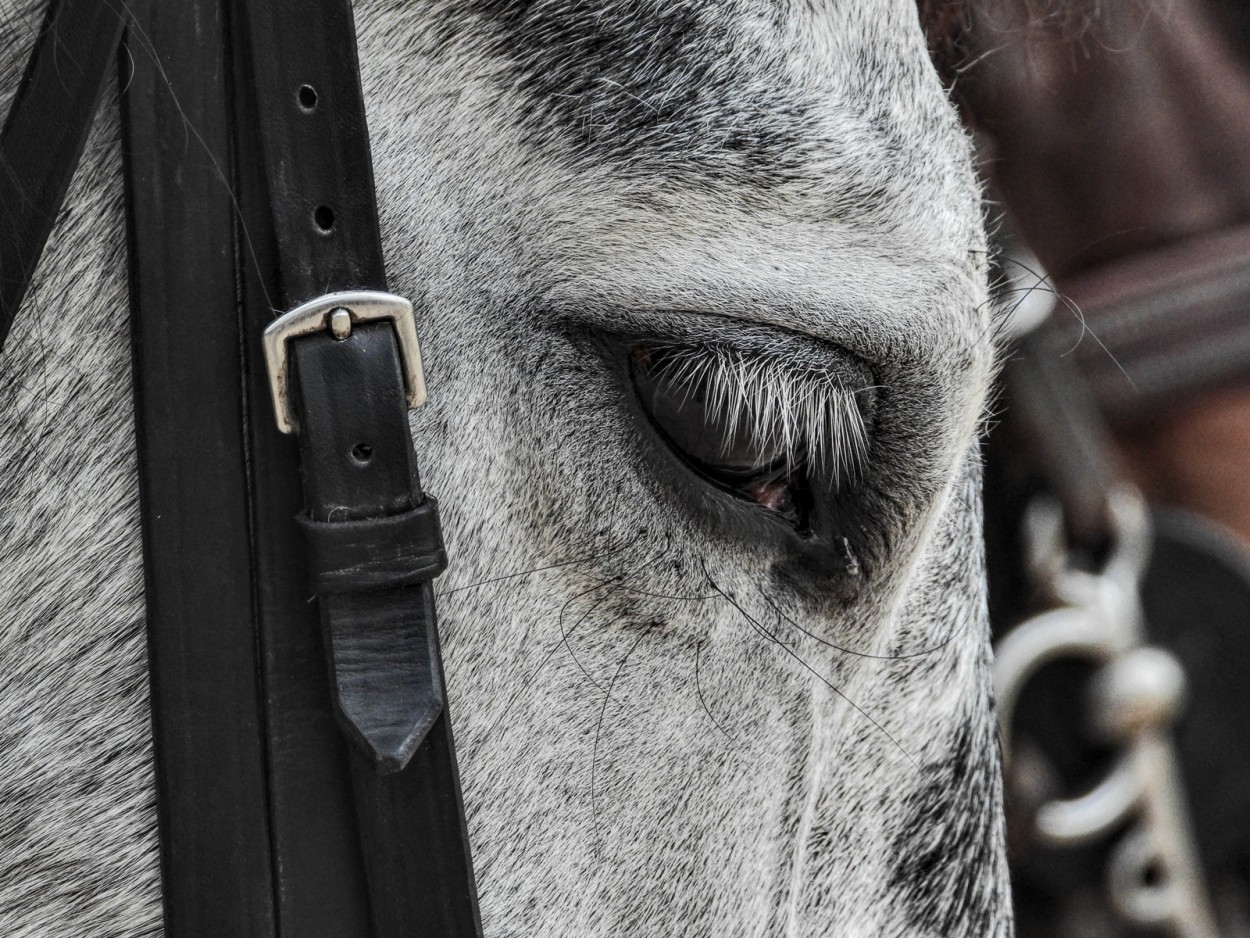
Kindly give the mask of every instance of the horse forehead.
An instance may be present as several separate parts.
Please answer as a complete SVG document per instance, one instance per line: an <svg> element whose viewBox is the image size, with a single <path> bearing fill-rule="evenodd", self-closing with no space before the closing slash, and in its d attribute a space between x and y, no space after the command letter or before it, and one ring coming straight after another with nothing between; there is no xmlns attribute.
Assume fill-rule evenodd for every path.
<svg viewBox="0 0 1250 938"><path fill-rule="evenodd" d="M574 162L663 177L679 183L718 184L764 190L810 186L831 178L829 162L839 164L838 182L847 186L856 166L889 161L945 128L939 113L946 106L928 63L913 0L868 0L856 4L807 0L541 0L480 0L454 6L444 21L445 39L466 44L500 64L494 79L517 102L514 117L529 143L543 148L555 144ZM880 168L867 169L880 183Z"/></svg>

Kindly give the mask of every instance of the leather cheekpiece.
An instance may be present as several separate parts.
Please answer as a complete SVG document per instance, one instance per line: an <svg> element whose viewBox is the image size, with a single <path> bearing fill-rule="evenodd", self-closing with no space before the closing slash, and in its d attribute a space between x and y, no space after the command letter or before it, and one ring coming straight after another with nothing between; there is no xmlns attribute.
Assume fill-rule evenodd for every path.
<svg viewBox="0 0 1250 938"><path fill-rule="evenodd" d="M387 290L350 0L178 0L143 0L120 11L97 0L51 0L46 19L0 135L0 205L9 215L0 255L0 348L20 305L75 169L128 18L143 52L125 51L120 59L137 421L165 933L174 938L245 934L257 938L481 938L481 924L439 651L432 580L447 565L434 501L422 493L408 422L405 375L393 326L362 322L347 335L313 334L289 341L290 389L303 424L297 445L273 426L260 335L276 314L327 292ZM186 124L196 127L197 146L186 146Z"/></svg>

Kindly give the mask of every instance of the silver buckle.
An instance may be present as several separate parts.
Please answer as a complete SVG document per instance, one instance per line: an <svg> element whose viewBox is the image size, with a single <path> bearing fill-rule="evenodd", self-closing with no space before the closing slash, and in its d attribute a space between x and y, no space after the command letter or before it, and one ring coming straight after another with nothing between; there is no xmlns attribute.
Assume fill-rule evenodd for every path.
<svg viewBox="0 0 1250 938"><path fill-rule="evenodd" d="M412 305L407 299L387 293L364 291L346 291L327 294L310 301L281 316L268 326L263 333L263 343L278 428L283 433L295 433L297 426L289 397L287 344L291 339L329 329L339 339L349 338L353 324L390 319L396 332L408 403L413 409L422 406L427 395Z"/></svg>

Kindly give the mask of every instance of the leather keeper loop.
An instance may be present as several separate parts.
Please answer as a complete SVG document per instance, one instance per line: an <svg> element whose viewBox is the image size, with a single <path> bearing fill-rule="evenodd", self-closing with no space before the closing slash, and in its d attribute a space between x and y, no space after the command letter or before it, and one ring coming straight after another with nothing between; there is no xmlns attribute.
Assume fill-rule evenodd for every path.
<svg viewBox="0 0 1250 938"><path fill-rule="evenodd" d="M316 522L301 514L297 519L305 535L311 585L316 593L356 593L414 584L431 580L443 572L447 564L435 498L427 496L421 505L410 511L380 518L337 522Z"/></svg>

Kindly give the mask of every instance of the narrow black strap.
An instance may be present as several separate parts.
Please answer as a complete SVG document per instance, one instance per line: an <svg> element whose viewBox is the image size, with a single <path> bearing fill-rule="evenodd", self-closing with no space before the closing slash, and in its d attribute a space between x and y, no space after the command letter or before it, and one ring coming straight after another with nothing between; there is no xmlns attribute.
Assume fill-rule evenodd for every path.
<svg viewBox="0 0 1250 938"><path fill-rule="evenodd" d="M1104 424L1090 396L1076 391L1082 387L1073 363L1043 335L1031 334L1022 338L1007 365L1004 376L1013 424L1019 428L1018 450L1028 452L1032 463L1062 503L1068 531L1075 544L1088 549L1106 548L1111 534L1111 518L1108 497L1119 472L1109 457L1113 450Z"/></svg>
<svg viewBox="0 0 1250 938"><path fill-rule="evenodd" d="M3 345L31 280L82 153L105 83L113 72L113 62L125 21L118 9L103 0L52 0L26 69L0 135L0 261L0 349Z"/></svg>
<svg viewBox="0 0 1250 938"><path fill-rule="evenodd" d="M359 76L350 5L342 0L324 0L314 6L292 3L251 3L247 10L254 88L260 112L259 132L267 179L283 306L290 309L327 292L354 289L385 291L386 285ZM387 326L372 326L339 340L326 332L291 341L292 374L290 391L299 408L301 467L308 517L321 522L352 521L407 512L423 503L408 426L405 385L397 354L395 331ZM336 594L326 594L319 603L333 672L341 671L340 653L357 659L356 643L373 641L364 623L344 621L352 608ZM365 724L389 723L359 711L366 704L390 711L415 698L377 673L370 700L358 698L351 712L339 705L350 736L366 742ZM392 770L411 757L412 747L385 754L367 741L364 749ZM441 695L424 695L428 711L410 713L411 724L430 726L441 708ZM437 661L429 660L417 680L430 685L437 683ZM397 595L390 600L399 608L432 609L432 599L410 604ZM416 631L434 631L433 618L411 624ZM428 513L429 524L437 525L436 513Z"/></svg>
<svg viewBox="0 0 1250 938"><path fill-rule="evenodd" d="M131 279L131 312L152 702L166 931L170 938L276 935L266 783L266 750L253 625L253 596L243 374L236 303L235 218L227 171L231 162L225 29L219 0L130 0L135 22L120 60Z"/></svg>
<svg viewBox="0 0 1250 938"><path fill-rule="evenodd" d="M353 323L343 334L320 331L291 341L289 393L296 410L306 526L315 525L321 547L335 524L351 526L342 539L372 530L379 555L388 552L390 584L378 584L376 568L351 575L319 549L306 550L337 714L353 743L352 774L373 926L379 936L472 936L481 932L450 724L444 699L431 579L441 568L422 548L441 544L435 508L420 487L408 423L408 391L395 327L381 323ZM286 310L333 291L387 289L349 0L322 0L314 5L284 0L242 4L256 105L278 291ZM288 632L295 621L285 614L266 616L265 637ZM257 479L269 473L266 444L252 454ZM392 551L395 526L409 536L408 550ZM268 580L261 579L262 609L270 609Z"/></svg>
<svg viewBox="0 0 1250 938"><path fill-rule="evenodd" d="M421 493L408 435L398 347L388 325L366 326L350 337L312 336L294 342L292 392L304 429L301 460L272 424L258 334L273 316L267 299L280 289L288 306L324 287L383 287L382 264L348 2L328 0L310 9L255 3L248 30L242 0L132 1L137 22L122 72L146 578L167 934L174 938L218 936L467 936L481 933L458 776L445 703L430 583L444 565L435 504ZM0 194L15 228L0 254L0 339L6 334L73 173L122 23L97 0L60 0L50 17L2 136ZM228 89L254 84L246 59L266 63L257 103ZM349 748L336 730L330 685L337 686L339 716L364 744ZM303 475L307 552L295 521ZM309 556L317 604L309 605L303 556ZM260 127L266 140L264 160L252 144ZM235 55L247 36L254 55Z"/></svg>
<svg viewBox="0 0 1250 938"><path fill-rule="evenodd" d="M284 0L246 3L255 96L264 119L259 131L268 172L270 207L280 260L279 283L288 308L335 289L358 288L386 290L385 268L379 230L372 166L355 43L354 21L350 4L341 0L319 0L313 4Z"/></svg>
<svg viewBox="0 0 1250 938"><path fill-rule="evenodd" d="M392 326L379 323L356 328L350 337L340 341L324 334L300 341L298 348L301 462L307 511L303 527L315 536L308 552L311 582L316 592L333 687L344 729L385 772L402 769L444 708L435 632L431 580L443 566L426 562L422 548L442 551L436 510L418 489L399 358ZM354 540L359 562L346 566L324 549L331 540L339 544ZM390 582L379 583L375 563L387 566ZM375 535L369 544L359 540L365 534Z"/></svg>

